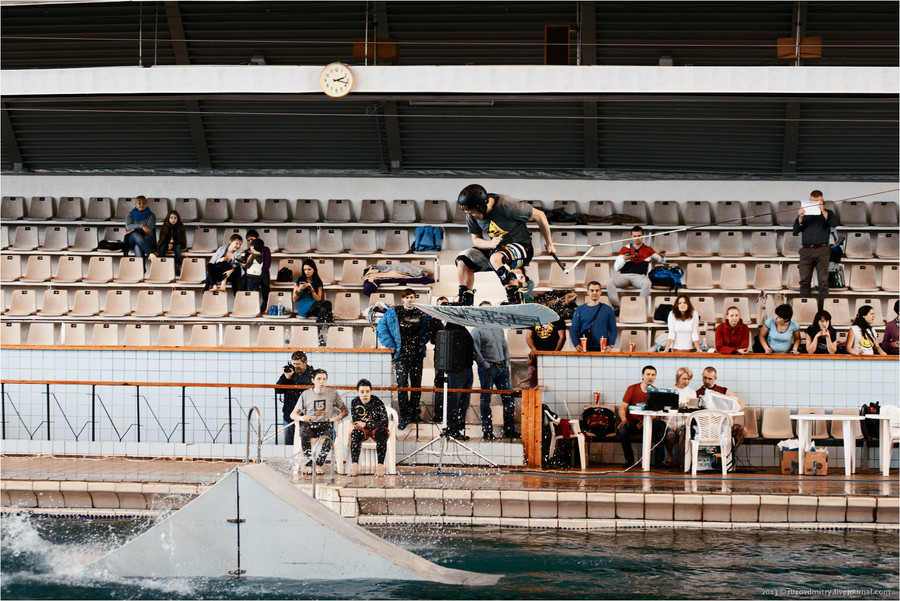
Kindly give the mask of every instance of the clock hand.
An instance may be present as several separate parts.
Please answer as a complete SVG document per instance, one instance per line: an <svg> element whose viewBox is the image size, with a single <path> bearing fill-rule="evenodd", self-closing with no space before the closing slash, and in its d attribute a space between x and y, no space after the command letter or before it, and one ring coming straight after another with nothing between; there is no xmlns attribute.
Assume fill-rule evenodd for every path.
<svg viewBox="0 0 900 601"><path fill-rule="evenodd" d="M340 77L342 78L337 78L333 79L333 82L337 83L338 82L343 83L347 83L346 77Z"/></svg>

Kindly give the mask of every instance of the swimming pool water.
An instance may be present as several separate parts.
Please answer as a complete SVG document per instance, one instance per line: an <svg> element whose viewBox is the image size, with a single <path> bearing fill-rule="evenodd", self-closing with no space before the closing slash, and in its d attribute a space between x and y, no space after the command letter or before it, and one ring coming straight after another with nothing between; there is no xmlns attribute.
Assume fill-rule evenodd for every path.
<svg viewBox="0 0 900 601"><path fill-rule="evenodd" d="M150 526L150 520L94 520L3 516L0 520L0 549L2 553L0 593L4 599L160 599L164 598L227 599L619 599L672 598L697 599L897 599L900 595L900 557L897 531L698 530L665 528L644 530L583 532L489 528L423 527L371 528L373 532L436 563L454 568L506 574L497 586L484 588L457 587L425 582L385 581L301 581L285 579L123 579L94 573L87 564ZM292 547L289 541L273 540L272 553L301 553L301 541Z"/></svg>

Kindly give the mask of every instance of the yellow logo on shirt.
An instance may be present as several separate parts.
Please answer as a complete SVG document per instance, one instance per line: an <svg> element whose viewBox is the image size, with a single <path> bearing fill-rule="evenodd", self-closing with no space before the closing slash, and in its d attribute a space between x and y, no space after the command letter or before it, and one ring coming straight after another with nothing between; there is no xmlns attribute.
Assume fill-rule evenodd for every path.
<svg viewBox="0 0 900 601"><path fill-rule="evenodd" d="M491 221L489 227L488 233L490 238L502 237L510 232L504 230L497 225L494 221Z"/></svg>
<svg viewBox="0 0 900 601"><path fill-rule="evenodd" d="M534 333L541 339L547 339L553 334L554 328L553 324L551 323L544 326L539 325L534 327Z"/></svg>

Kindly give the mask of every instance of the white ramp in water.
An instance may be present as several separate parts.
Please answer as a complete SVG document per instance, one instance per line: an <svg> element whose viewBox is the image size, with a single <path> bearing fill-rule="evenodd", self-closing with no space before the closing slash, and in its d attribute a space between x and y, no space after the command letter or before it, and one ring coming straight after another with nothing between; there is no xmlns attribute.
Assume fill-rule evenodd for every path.
<svg viewBox="0 0 900 601"><path fill-rule="evenodd" d="M152 528L95 562L94 566L122 577L217 577L237 574L247 577L295 578L299 580L378 579L429 580L442 583L481 586L495 584L502 576L463 571L439 566L384 540L326 508L288 482L267 464L239 466L203 494Z"/></svg>

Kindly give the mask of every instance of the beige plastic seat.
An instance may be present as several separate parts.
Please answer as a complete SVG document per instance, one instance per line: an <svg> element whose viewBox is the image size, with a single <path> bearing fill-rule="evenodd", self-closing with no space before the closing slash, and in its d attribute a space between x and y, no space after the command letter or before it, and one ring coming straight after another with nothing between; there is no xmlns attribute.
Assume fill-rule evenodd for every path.
<svg viewBox="0 0 900 601"><path fill-rule="evenodd" d="M654 317L653 322L656 323L666 323L666 319L660 320L656 320L655 315L661 304L667 304L673 307L677 296L675 295L653 295L652 299L653 305L653 315L650 317Z"/></svg>
<svg viewBox="0 0 900 601"><path fill-rule="evenodd" d="M866 259L873 257L872 248L872 242L869 233L863 232L852 232L847 234L846 255L849 258L857 258Z"/></svg>
<svg viewBox="0 0 900 601"><path fill-rule="evenodd" d="M777 207L776 220L776 224L780 226L792 226L798 215L798 211L801 207L800 201L779 201Z"/></svg>
<svg viewBox="0 0 900 601"><path fill-rule="evenodd" d="M559 209L569 214L577 214L581 212L580 210L578 201L574 200L554 200L552 204L552 209Z"/></svg>
<svg viewBox="0 0 900 601"><path fill-rule="evenodd" d="M884 227L896 227L898 224L898 218L900 218L898 214L898 202L873 202L871 209L871 222L873 226Z"/></svg>
<svg viewBox="0 0 900 601"><path fill-rule="evenodd" d="M318 331L318 326L302 325L293 325L291 328L291 346L295 348L315 348L319 346Z"/></svg>
<svg viewBox="0 0 900 601"><path fill-rule="evenodd" d="M843 440L843 430L844 422L837 420L831 420L830 434L832 438L839 440ZM857 421L846 422L850 425L854 440L859 440L863 438L861 427L861 422ZM859 409L853 408L835 408L831 411L833 415L859 415Z"/></svg>
<svg viewBox="0 0 900 601"><path fill-rule="evenodd" d="M258 331L256 347L263 348L283 348L285 340L284 336L285 330L284 326L278 325L261 325Z"/></svg>
<svg viewBox="0 0 900 601"><path fill-rule="evenodd" d="M245 348L250 347L251 342L250 331L250 326L244 325L226 325L224 330L223 347L234 348Z"/></svg>
<svg viewBox="0 0 900 601"><path fill-rule="evenodd" d="M316 268L323 285L327 286L333 284L335 280L334 273L334 259L326 259L320 258L315 260Z"/></svg>
<svg viewBox="0 0 900 601"><path fill-rule="evenodd" d="M712 269L710 263L699 263L695 262L687 264L685 276L685 286L693 290L707 290L713 288Z"/></svg>
<svg viewBox="0 0 900 601"><path fill-rule="evenodd" d="M180 197L175 199L173 207L179 214L183 223L197 222L200 218L198 198Z"/></svg>
<svg viewBox="0 0 900 601"><path fill-rule="evenodd" d="M721 257L745 257L743 233L739 231L724 231L719 233L718 242L718 249L717 254Z"/></svg>
<svg viewBox="0 0 900 601"><path fill-rule="evenodd" d="M369 307L379 304L377 303L382 303L387 306L391 306L396 304L396 297L394 292L376 292L369 296Z"/></svg>
<svg viewBox="0 0 900 601"><path fill-rule="evenodd" d="M322 217L321 204L318 199L298 199L296 203L294 214L294 221L300 223L314 223L320 221Z"/></svg>
<svg viewBox="0 0 900 601"><path fill-rule="evenodd" d="M113 226L104 228L102 236L102 239L108 241L124 241L125 227ZM120 251L108 250L103 250L103 252L107 252L115 254L120 254Z"/></svg>
<svg viewBox="0 0 900 601"><path fill-rule="evenodd" d="M882 269L882 279L881 286L882 290L890 292L900 292L900 268L896 265L884 265Z"/></svg>
<svg viewBox="0 0 900 601"><path fill-rule="evenodd" d="M39 246L39 250L46 251L59 251L68 249L68 229L64 226L48 226L44 231L44 236L43 243Z"/></svg>
<svg viewBox="0 0 900 601"><path fill-rule="evenodd" d="M588 215L592 217L599 218L607 217L617 212L614 202L610 200L590 200L588 203Z"/></svg>
<svg viewBox="0 0 900 601"><path fill-rule="evenodd" d="M72 256L66 256L60 257L57 268L57 274L50 280L55 283L72 283L81 281L83 275L83 260L81 256L76 255Z"/></svg>
<svg viewBox="0 0 900 601"><path fill-rule="evenodd" d="M120 317L130 315L132 311L131 294L129 290L112 289L107 291L105 305L100 315L104 317Z"/></svg>
<svg viewBox="0 0 900 601"><path fill-rule="evenodd" d="M331 326L327 328L326 341L327 348L347 348L345 349L355 348L353 333L353 328L349 326Z"/></svg>
<svg viewBox="0 0 900 601"><path fill-rule="evenodd" d="M288 313L293 311L292 300L292 292L285 290L274 290L269 293L265 307L264 314L267 314L268 307L275 306L283 306Z"/></svg>
<svg viewBox="0 0 900 601"><path fill-rule="evenodd" d="M802 245L802 238L800 234L794 234L790 231L784 233L782 241L782 255L785 257L789 257L794 258L799 257L799 251Z"/></svg>
<svg viewBox="0 0 900 601"><path fill-rule="evenodd" d="M199 283L205 281L206 277L206 267L207 261L203 259L194 257L184 258L182 265L182 271L178 281L183 284Z"/></svg>
<svg viewBox="0 0 900 601"><path fill-rule="evenodd" d="M523 201L535 208L543 210L544 204L542 200L527 200L527 199Z"/></svg>
<svg viewBox="0 0 900 601"><path fill-rule="evenodd" d="M619 247L614 244L611 231L606 231L590 230L587 235L587 244L593 247L590 254L591 257L605 257L612 256L618 253Z"/></svg>
<svg viewBox="0 0 900 601"><path fill-rule="evenodd" d="M199 317L210 318L224 317L228 315L228 309L227 296L225 292L206 290L203 295L200 310L198 314Z"/></svg>
<svg viewBox="0 0 900 601"><path fill-rule="evenodd" d="M218 347L218 335L217 326L205 324L196 324L192 326L189 346L196 347Z"/></svg>
<svg viewBox="0 0 900 601"><path fill-rule="evenodd" d="M83 201L83 197L60 197L56 215L56 220L63 221L80 221L84 217Z"/></svg>
<svg viewBox="0 0 900 601"><path fill-rule="evenodd" d="M169 307L165 314L169 317L192 317L197 313L196 304L196 292L193 290L174 290L171 294L169 301Z"/></svg>
<svg viewBox="0 0 900 601"><path fill-rule="evenodd" d="M377 243L376 230L372 229L354 229L350 248L350 252L354 254L373 254L377 252Z"/></svg>
<svg viewBox="0 0 900 601"><path fill-rule="evenodd" d="M114 215L112 202L112 198L106 197L90 197L87 203L87 208L85 218L86 221L108 221L112 219Z"/></svg>
<svg viewBox="0 0 900 601"><path fill-rule="evenodd" d="M23 219L26 214L26 208L25 197L11 196L4 196L2 199L2 205L0 205L0 217L4 220L14 220Z"/></svg>
<svg viewBox="0 0 900 601"><path fill-rule="evenodd" d="M509 355L512 359L522 359L528 357L530 350L527 344L526 337L527 330L519 328L506 329L506 338Z"/></svg>
<svg viewBox="0 0 900 601"><path fill-rule="evenodd" d="M0 345L5 346L17 345L21 344L21 322L10 322L6 321L1 323L0 324Z"/></svg>
<svg viewBox="0 0 900 601"><path fill-rule="evenodd" d="M100 292L96 289L81 289L75 291L74 298L73 307L69 314L70 317L88 317L100 314L100 304L99 300Z"/></svg>
<svg viewBox="0 0 900 601"><path fill-rule="evenodd" d="M786 407L767 407L763 409L761 426L760 431L762 438L769 440L779 440L790 439L794 437L792 423L790 419L790 410Z"/></svg>
<svg viewBox="0 0 900 601"><path fill-rule="evenodd" d="M721 318L716 321L716 323L723 323L727 309L732 306L736 306L740 313L743 322L749 326L755 320L751 314L750 302L747 297L730 296L732 297L723 297L723 306Z"/></svg>
<svg viewBox="0 0 900 601"><path fill-rule="evenodd" d="M156 345L160 347L183 347L185 343L184 334L184 326L181 324L163 324L159 326L157 334L157 340Z"/></svg>
<svg viewBox="0 0 900 601"><path fill-rule="evenodd" d="M351 201L347 199L329 199L327 206L325 220L329 223L345 223L353 221L352 208Z"/></svg>
<svg viewBox="0 0 900 601"><path fill-rule="evenodd" d="M849 302L848 298L839 298L829 297L824 300L823 306L824 310L828 311L831 316L831 325L838 327L849 326L851 323L851 318ZM880 309L880 302L878 304Z"/></svg>
<svg viewBox="0 0 900 601"><path fill-rule="evenodd" d="M162 292L153 288L148 290L142 290L138 292L137 306L132 314L137 317L156 317L163 314Z"/></svg>
<svg viewBox="0 0 900 601"><path fill-rule="evenodd" d="M708 257L712 255L710 236L709 232L705 231L690 231L686 233L686 256L690 256Z"/></svg>
<svg viewBox="0 0 900 601"><path fill-rule="evenodd" d="M211 253L219 248L219 233L217 228L213 227L199 227L194 230L193 239L190 249L191 253Z"/></svg>
<svg viewBox="0 0 900 601"><path fill-rule="evenodd" d="M367 266L367 261L363 259L346 259L343 261L341 277L338 283L347 286L356 286L361 285L363 273Z"/></svg>
<svg viewBox="0 0 900 601"><path fill-rule="evenodd" d="M52 276L51 267L51 262L50 255L32 255L28 257L25 272L19 280L23 282L44 282L50 280Z"/></svg>
<svg viewBox="0 0 900 601"><path fill-rule="evenodd" d="M41 307L37 314L41 316L60 316L65 315L69 312L68 295L67 290L62 290L57 289L53 290L46 290L43 295Z"/></svg>
<svg viewBox="0 0 900 601"><path fill-rule="evenodd" d="M750 254L754 257L778 257L777 242L777 234L773 231L756 231L751 233Z"/></svg>
<svg viewBox="0 0 900 601"><path fill-rule="evenodd" d="M93 325L91 340L91 346L119 346L118 324L99 323Z"/></svg>
<svg viewBox="0 0 900 601"><path fill-rule="evenodd" d="M640 224L651 224L648 203L642 200L625 200L623 204L622 214L636 218Z"/></svg>
<svg viewBox="0 0 900 601"><path fill-rule="evenodd" d="M134 198L130 197L120 197L116 200L115 207L114 218L118 221L124 221L128 213L134 206Z"/></svg>
<svg viewBox="0 0 900 601"><path fill-rule="evenodd" d="M70 250L75 251L84 251L88 252L97 250L98 244L98 233L97 228L90 226L77 228L74 240Z"/></svg>
<svg viewBox="0 0 900 601"><path fill-rule="evenodd" d="M608 262L600 261L591 261L585 263L585 270L584 283L586 288L589 282L596 281L605 289L606 283L610 276L610 265Z"/></svg>
<svg viewBox="0 0 900 601"><path fill-rule="evenodd" d="M804 327L810 325L813 321L818 309L816 298L794 298L791 302L793 310L793 320Z"/></svg>
<svg viewBox="0 0 900 601"><path fill-rule="evenodd" d="M750 439L756 439L760 437L759 425L757 420L755 408L745 405L743 411L742 410L743 415L735 418L735 423L741 423L745 429L745 440Z"/></svg>
<svg viewBox="0 0 900 601"><path fill-rule="evenodd" d="M713 222L712 217L712 207L710 201L688 201L685 206L685 215L684 224L690 226L705 225L709 225Z"/></svg>
<svg viewBox="0 0 900 601"><path fill-rule="evenodd" d="M698 297L692 297L691 302L697 313L701 321L712 323L715 323L717 314L716 315L715 300L712 296L700 296Z"/></svg>
<svg viewBox="0 0 900 601"><path fill-rule="evenodd" d="M260 220L259 201L255 198L238 198L235 202L233 221L241 223L254 223Z"/></svg>
<svg viewBox="0 0 900 601"><path fill-rule="evenodd" d="M230 209L228 199L222 198L207 198L205 202L202 220L209 223L222 223L230 221Z"/></svg>
<svg viewBox="0 0 900 601"><path fill-rule="evenodd" d="M748 286L746 270L746 265L743 263L724 263L721 267L721 271L719 287L723 289L731 290L746 289Z"/></svg>
<svg viewBox="0 0 900 601"><path fill-rule="evenodd" d="M148 206L155 217L158 225L164 222L169 212L170 206L169 198L157 197L147 197Z"/></svg>
<svg viewBox="0 0 900 601"><path fill-rule="evenodd" d="M553 288L560 288L571 289L576 287L576 274L574 270L567 274L563 270L556 262L550 264L549 281L545 284Z"/></svg>
<svg viewBox="0 0 900 601"><path fill-rule="evenodd" d="M856 291L874 291L879 289L876 280L876 275L875 266L863 264L855 264L850 266L849 289Z"/></svg>
<svg viewBox="0 0 900 601"><path fill-rule="evenodd" d="M718 201L716 207L715 220L716 224L725 226L736 227L743 225L743 213L742 204L737 201Z"/></svg>
<svg viewBox="0 0 900 601"><path fill-rule="evenodd" d="M35 226L17 226L15 232L15 236L11 248L18 250L31 250L36 249L39 245L38 228Z"/></svg>
<svg viewBox="0 0 900 601"><path fill-rule="evenodd" d="M357 292L338 292L335 297L333 308L333 314L335 319L355 320L360 318L360 294Z"/></svg>
<svg viewBox="0 0 900 601"><path fill-rule="evenodd" d="M174 258L161 257L163 258L157 258L151 261L149 274L145 281L148 283L170 283L175 281L175 262Z"/></svg>
<svg viewBox="0 0 900 601"><path fill-rule="evenodd" d="M386 254L404 254L410 252L410 244L409 231L405 229L388 229L385 234L385 243L381 253Z"/></svg>
<svg viewBox="0 0 900 601"><path fill-rule="evenodd" d="M344 253L343 236L343 230L330 228L320 228L318 234L318 242L316 252L326 254Z"/></svg>
<svg viewBox="0 0 900 601"><path fill-rule="evenodd" d="M246 233L249 228L243 227L227 227L223 229L222 240L223 245L227 243L232 235L239 235L243 241L240 250L242 255L242 251L246 250Z"/></svg>
<svg viewBox="0 0 900 601"><path fill-rule="evenodd" d="M386 202L382 199L363 199L361 203L359 222L364 223L381 223L385 221L386 217Z"/></svg>
<svg viewBox="0 0 900 601"><path fill-rule="evenodd" d="M840 204L840 222L843 227L850 227L869 226L869 221L867 208L865 202L859 201L847 201Z"/></svg>
<svg viewBox="0 0 900 601"><path fill-rule="evenodd" d="M0 228L0 248L5 249L9 248L10 244L9 237L9 227L3 224Z"/></svg>
<svg viewBox="0 0 900 601"><path fill-rule="evenodd" d="M123 345L129 347L150 346L151 344L150 326L143 324L127 324L125 327Z"/></svg>
<svg viewBox="0 0 900 601"><path fill-rule="evenodd" d="M577 236L576 231L566 230L556 230L551 232L551 239L554 244L561 245L557 250L556 254L563 256L576 254L576 249L571 246L576 244Z"/></svg>
<svg viewBox="0 0 900 601"><path fill-rule="evenodd" d="M360 348L364 349L368 349L375 348L376 344L376 337L375 328L371 326L364 326L361 331L361 337Z"/></svg>
<svg viewBox="0 0 900 601"><path fill-rule="evenodd" d="M630 344L634 342L635 346L634 352L648 352L648 331L641 329L628 329L626 328L619 331L619 338L616 344L622 352L630 352Z"/></svg>
<svg viewBox="0 0 900 601"><path fill-rule="evenodd" d="M646 323L648 319L648 313L647 298L639 296L628 295L620 297L620 314L617 321L621 323Z"/></svg>
<svg viewBox="0 0 900 601"><path fill-rule="evenodd" d="M261 219L262 222L271 223L281 223L289 221L289 203L287 199L281 198L269 198L264 201L264 206Z"/></svg>
<svg viewBox="0 0 900 601"><path fill-rule="evenodd" d="M416 204L415 200L403 199L395 199L393 203L390 221L392 223L418 223L418 218Z"/></svg>
<svg viewBox="0 0 900 601"><path fill-rule="evenodd" d="M788 264L786 287L791 290L799 290L799 283L800 279L799 272L799 266L796 264ZM817 273L813 271L811 282L811 286L815 286L817 282Z"/></svg>
<svg viewBox="0 0 900 601"><path fill-rule="evenodd" d="M87 344L86 333L86 324L82 323L68 323L62 324L61 331L61 336L64 337L64 344L70 346L84 346Z"/></svg>
<svg viewBox="0 0 900 601"><path fill-rule="evenodd" d="M435 200L425 200L423 204L421 222L427 224L444 224L448 222L449 216L448 201L441 199Z"/></svg>
<svg viewBox="0 0 900 601"><path fill-rule="evenodd" d="M144 277L144 259L139 257L122 257L119 262L118 274L114 280L115 283L139 283L143 281Z"/></svg>
<svg viewBox="0 0 900 601"><path fill-rule="evenodd" d="M288 230L284 250L285 253L291 253L302 254L309 253L312 249L310 230L306 228L293 228Z"/></svg>
<svg viewBox="0 0 900 601"><path fill-rule="evenodd" d="M747 215L745 221L746 225L750 226L765 227L771 227L774 223L773 206L770 201L751 201L747 203Z"/></svg>
<svg viewBox="0 0 900 601"><path fill-rule="evenodd" d="M300 259L283 258L279 260L279 264L278 265L279 271L284 268L290 269L292 273L292 281L301 276L302 274L302 260Z"/></svg>
<svg viewBox="0 0 900 601"><path fill-rule="evenodd" d="M652 223L658 226L676 226L681 224L680 216L677 202L673 201L655 201L653 206Z"/></svg>
<svg viewBox="0 0 900 601"><path fill-rule="evenodd" d="M238 292L235 298L234 307L231 316L237 318L254 318L260 316L260 292L255 290L253 291L242 291Z"/></svg>
<svg viewBox="0 0 900 601"><path fill-rule="evenodd" d="M900 242L897 237L896 233L879 233L877 236L875 250L875 256L881 259L896 259L900 258Z"/></svg>
<svg viewBox="0 0 900 601"><path fill-rule="evenodd" d="M10 282L18 280L22 275L22 255L3 255L0 259L0 281L5 282Z"/></svg>
<svg viewBox="0 0 900 601"><path fill-rule="evenodd" d="M674 257L678 257L681 253L679 238L677 233L666 232L652 237L648 241L651 247L658 252L665 251L667 260Z"/></svg>
<svg viewBox="0 0 900 601"><path fill-rule="evenodd" d="M30 324L26 345L53 346L57 344L55 333L55 324L51 322L46 322L40 323L34 322Z"/></svg>
<svg viewBox="0 0 900 601"><path fill-rule="evenodd" d="M261 227L256 229L259 235L259 237L270 250L273 253L280 252L280 247L278 241L279 237L278 234L279 230L275 228L269 228Z"/></svg>

